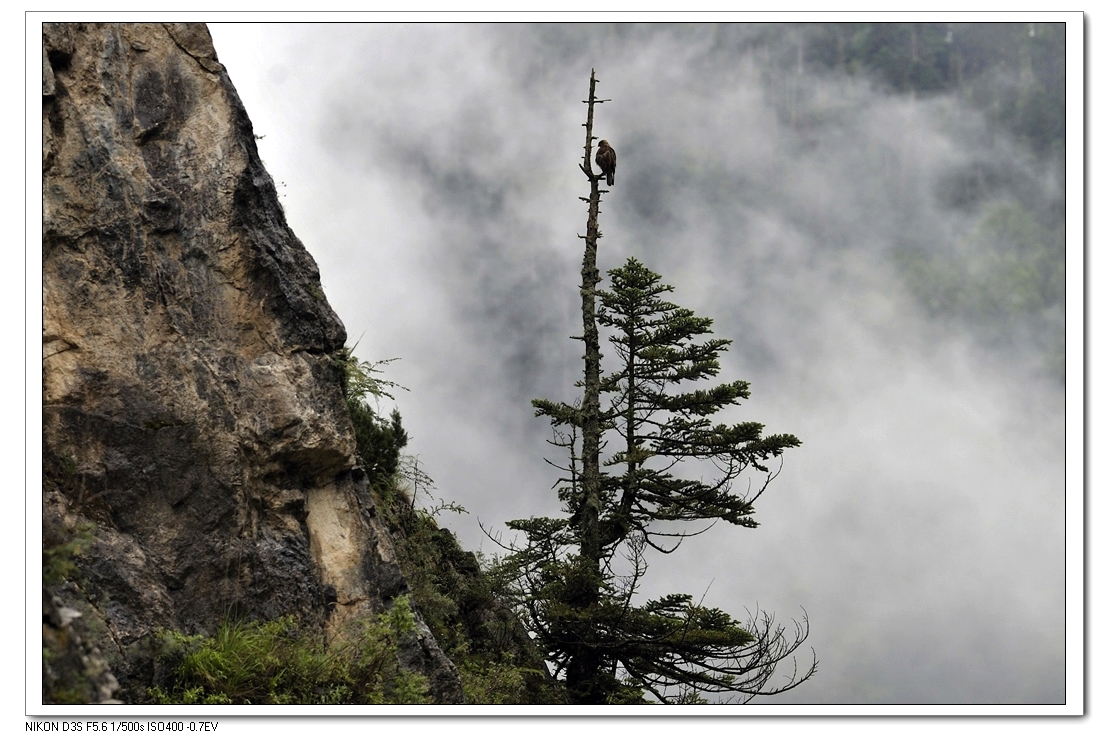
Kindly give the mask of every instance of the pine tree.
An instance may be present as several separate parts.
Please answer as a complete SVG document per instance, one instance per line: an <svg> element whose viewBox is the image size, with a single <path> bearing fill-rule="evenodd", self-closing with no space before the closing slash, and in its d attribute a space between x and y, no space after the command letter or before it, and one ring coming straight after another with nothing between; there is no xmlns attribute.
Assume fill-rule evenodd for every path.
<svg viewBox="0 0 1109 738"><path fill-rule="evenodd" d="M744 380L681 392L671 391L679 385L716 377L720 370L718 356L732 341L712 338L698 344L698 337L711 334L712 322L661 298L674 288L661 282L661 277L631 257L623 267L609 271L613 289L601 292L600 324L614 331L611 340L621 364L619 371L602 378L601 392L612 396L611 406L601 421L620 435L624 446L607 463L622 470L608 482L616 495L604 521L604 546L612 546L633 530L643 535L647 544L660 549L648 527L653 521L721 520L744 527L755 527L752 505L774 476L764 462L801 443L793 434L761 436L763 425L754 421L734 425L712 424L710 416L749 397L749 385ZM681 461L712 461L716 478L680 479L672 473ZM766 475L758 491L751 495L733 495L731 483L750 467ZM653 468L651 460L663 461Z"/></svg>
<svg viewBox="0 0 1109 738"><path fill-rule="evenodd" d="M718 357L732 342L710 337L712 321L662 299L672 288L634 258L611 272L612 290L598 290L599 276L596 266L600 188L590 165L595 78L591 76L584 171L591 184L586 242L581 291L585 350L581 400L572 404L547 400L532 401L537 415L549 418L556 436L552 442L568 454L558 488L566 517L508 521L508 527L524 534L526 541L511 548L500 568L512 585L517 608L560 675L575 702L596 704L646 701L698 701L702 693L771 694L791 689L813 675L816 663L778 686L767 686L779 663L791 657L808 635L806 620L789 634L767 614L756 614L745 625L719 609L705 607L685 594L673 594L638 605L634 599L646 570L646 550L671 553L689 533L672 531L672 522L720 521L755 528L753 504L779 472L767 463L801 442L789 434L763 436L761 423L713 424L710 417L750 396L747 382L735 381L708 388L691 386L720 373ZM620 367L611 374L601 374L600 326L607 328ZM753 493L736 494L732 483L746 474L757 475ZM601 463L607 436L618 449Z"/></svg>

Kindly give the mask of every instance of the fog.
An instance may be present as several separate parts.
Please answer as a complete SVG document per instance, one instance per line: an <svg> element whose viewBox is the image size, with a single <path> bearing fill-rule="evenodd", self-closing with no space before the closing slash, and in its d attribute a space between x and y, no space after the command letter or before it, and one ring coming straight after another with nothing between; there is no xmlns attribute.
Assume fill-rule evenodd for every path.
<svg viewBox="0 0 1109 738"><path fill-rule="evenodd" d="M211 24L215 46L248 110L290 224L320 265L325 292L364 360L395 358L386 376L411 390L396 394L413 453L437 485L421 502L456 501L470 512L441 518L469 549L495 550L477 524L504 532L504 520L558 512L547 421L533 416L531 398L572 401L581 370L580 273L588 184L579 169L590 68L599 78L595 134L610 141L620 157L615 183L602 205L599 263L602 273L634 255L676 288L671 300L713 319L715 335L733 340L719 379L751 381L752 398L723 420L758 420L769 433L794 433L804 445L785 454L782 473L758 502L755 531L721 525L652 561L643 593L688 592L739 617L758 606L786 622L808 616L820 671L802 687L763 703L1056 703L1064 701L1064 380L1050 368L1051 347L1061 342L1062 314L1050 306L1022 321L987 311L940 311L908 278L903 255L921 252L956 269L993 264L968 257L989 210L1014 199L1062 208L1061 174L959 95L898 93L871 76L809 68L792 45L801 31L738 26L316 25ZM990 187L970 198L951 195L967 172L994 172Z"/></svg>

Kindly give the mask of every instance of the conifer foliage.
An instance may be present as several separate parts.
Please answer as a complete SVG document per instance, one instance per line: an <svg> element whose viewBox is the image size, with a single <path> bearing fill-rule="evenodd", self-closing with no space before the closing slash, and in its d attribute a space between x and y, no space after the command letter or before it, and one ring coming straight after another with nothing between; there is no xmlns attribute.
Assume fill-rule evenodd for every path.
<svg viewBox="0 0 1109 738"><path fill-rule="evenodd" d="M550 462L564 472L557 485L565 516L508 521L508 527L523 534L524 542L511 544L501 567L520 613L565 684L572 700L579 703L698 702L708 693L727 693L730 699L783 692L813 676L817 661L799 672L793 655L808 636L807 619L788 629L758 611L743 624L721 610L704 606L686 594L673 594L640 603L637 598L649 551L672 553L682 541L721 520L745 528L755 528L753 504L781 469L779 456L801 442L789 433L763 436L760 422L718 423L712 417L750 397L747 381L705 385L720 372L719 356L732 342L712 336L712 322L664 299L674 289L635 258L608 272L612 289L600 290L596 264L601 177L590 167L596 77L591 79L583 171L591 184L585 254L582 272L584 371L581 399L572 403L534 399L535 415L549 418L554 432L552 444L564 450L565 460ZM600 328L604 329L614 350L616 369L607 375L600 369ZM778 665L792 660L793 675L771 682ZM684 522L698 525L692 533L675 526Z"/></svg>
<svg viewBox="0 0 1109 738"><path fill-rule="evenodd" d="M661 278L632 257L623 267L609 271L613 290L601 292L600 324L615 331L610 338L621 366L618 371L602 379L601 391L612 399L602 422L621 436L623 447L607 464L622 471L608 481L616 495L607 524L606 546L635 529L652 545L651 521L721 520L745 527L755 527L752 504L773 477L764 462L801 443L794 435L785 434L762 437L762 423L713 424L710 416L749 397L749 383L739 380L709 388L676 391L678 386L714 377L720 372L718 357L732 341L713 337L699 343L698 337L710 335L712 322L661 298L674 288L661 282ZM679 461L708 460L715 466L715 478L680 479L674 475ZM767 475L756 494L740 496L732 493L732 482L750 467ZM665 462L652 467L651 459Z"/></svg>

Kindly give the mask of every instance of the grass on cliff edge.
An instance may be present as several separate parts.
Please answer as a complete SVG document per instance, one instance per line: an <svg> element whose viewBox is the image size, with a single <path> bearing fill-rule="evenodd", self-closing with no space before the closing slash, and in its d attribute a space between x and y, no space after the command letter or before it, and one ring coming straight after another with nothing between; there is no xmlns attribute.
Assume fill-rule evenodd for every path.
<svg viewBox="0 0 1109 738"><path fill-rule="evenodd" d="M349 704L429 704L426 678L402 667L397 659L399 641L415 631L415 619L406 597L399 597L389 612L362 621L355 636L327 643L317 629L301 629L292 615L269 622L223 623L214 636L185 636L177 632L159 631L155 648L155 659L169 672L168 685L147 690L152 702L160 704L307 704L326 705Z"/></svg>
<svg viewBox="0 0 1109 738"><path fill-rule="evenodd" d="M477 556L463 550L452 532L439 526L436 517L441 512L466 513L460 505L441 501L428 511L415 503L421 491L428 497L436 484L414 457L402 454L409 440L396 408L386 417L377 406L382 399L395 399L389 390L404 387L383 377L384 367L396 359L376 362L360 361L354 354L354 347L347 347L333 357L354 425L358 456L382 517L394 539L397 561L410 587L412 603L444 652L458 668L466 704L562 704L567 702L561 684L550 677L539 653L501 598L498 583L484 571Z"/></svg>

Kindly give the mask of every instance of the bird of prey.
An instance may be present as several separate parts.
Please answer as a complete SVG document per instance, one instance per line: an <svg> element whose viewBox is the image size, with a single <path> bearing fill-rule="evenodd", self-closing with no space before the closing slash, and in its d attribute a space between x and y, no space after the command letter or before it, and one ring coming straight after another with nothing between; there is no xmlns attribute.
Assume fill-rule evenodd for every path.
<svg viewBox="0 0 1109 738"><path fill-rule="evenodd" d="M601 140L598 145L595 161L600 168L602 172L607 178L607 185L611 187L614 183L614 175L616 168L616 153L606 140Z"/></svg>

